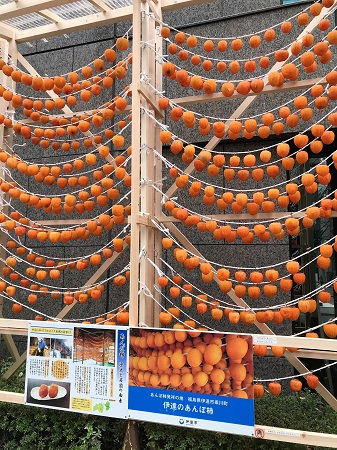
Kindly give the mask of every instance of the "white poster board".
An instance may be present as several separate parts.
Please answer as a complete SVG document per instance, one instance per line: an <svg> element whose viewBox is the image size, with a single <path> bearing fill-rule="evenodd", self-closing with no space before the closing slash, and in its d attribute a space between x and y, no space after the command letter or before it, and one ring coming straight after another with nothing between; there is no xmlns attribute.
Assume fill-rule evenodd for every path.
<svg viewBox="0 0 337 450"><path fill-rule="evenodd" d="M29 322L26 374L25 397L25 404L33 406L120 418L128 418L128 367L129 329L125 327L72 324L68 323L42 322Z"/></svg>

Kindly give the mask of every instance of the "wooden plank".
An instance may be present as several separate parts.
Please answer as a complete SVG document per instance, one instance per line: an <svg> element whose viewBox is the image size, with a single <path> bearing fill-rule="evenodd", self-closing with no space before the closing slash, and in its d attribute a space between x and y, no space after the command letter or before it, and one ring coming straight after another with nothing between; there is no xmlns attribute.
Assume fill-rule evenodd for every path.
<svg viewBox="0 0 337 450"><path fill-rule="evenodd" d="M18 360L20 357L20 355L18 351L12 335L4 334L2 337L12 358L14 359L14 361Z"/></svg>
<svg viewBox="0 0 337 450"><path fill-rule="evenodd" d="M7 256L6 251L6 244L7 236L1 232L0 239L0 243L2 244L0 248L0 272L5 265L5 261ZM9 52L9 42L4 39L0 39L0 49L2 53L3 51L2 57L7 63L6 56ZM8 206L3 206L8 200L8 193L7 196L4 192L0 192L0 208L4 213L8 215ZM0 148L4 148L5 146L4 138L5 128L3 124L0 127ZM0 84L7 87L9 82L8 77L5 76L1 70L0 75ZM0 101L0 111L3 112L8 109L8 104L1 96ZM0 295L0 319L3 314L3 306L4 300L2 295ZM0 166L0 170L4 169L7 165L1 161ZM7 175L4 173L5 180L7 179Z"/></svg>
<svg viewBox="0 0 337 450"><path fill-rule="evenodd" d="M148 184L146 180L154 180L154 152L148 151L147 146L154 149L156 129L153 125L152 119L146 114L141 114L140 131L140 144L141 148L140 159L140 178L144 181L140 190L140 212L148 217L154 217L154 191L151 185ZM153 73L155 65L155 55L147 45L141 49L141 74L145 76L144 80L141 79L137 87L138 91L141 96L141 105L146 109L153 109L157 115L159 111L153 94L149 92L146 86L147 80L152 84L154 80ZM143 289L139 294L139 325L153 326L154 314L154 302L150 302ZM141 6L142 13L141 34L141 40L145 42L153 42L155 35L155 21L149 16L150 11L148 2L144 2ZM140 249L146 248L146 255L150 260L154 260L154 228L148 226L144 227L140 227ZM141 285L150 286L154 286L154 269L146 257L141 257L139 263L139 278Z"/></svg>
<svg viewBox="0 0 337 450"><path fill-rule="evenodd" d="M152 14L153 14L156 20L160 23L162 22L162 17L159 6L157 1L153 2L150 0L143 0L147 2Z"/></svg>
<svg viewBox="0 0 337 450"><path fill-rule="evenodd" d="M321 352L325 359L329 360L329 358L335 359L337 351L337 344L335 340L326 338L325 339L319 338L309 338L294 336L271 335L266 336L249 332L249 334L253 336L253 341L257 343L261 343L261 339L267 339L266 346L275 345L289 347L296 347L303 349L307 349L307 353L302 349L301 357L310 358L314 358ZM29 320L19 319L8 319L0 318L0 329L1 333L17 335L28 335L28 328ZM99 276L96 272L83 286L89 285L95 282ZM268 339L272 339L275 340L271 343ZM102 271L107 270L107 265ZM294 353L297 355L298 352Z"/></svg>
<svg viewBox="0 0 337 450"><path fill-rule="evenodd" d="M11 59L14 65L16 65L18 52L16 41L13 38L9 41L1 41L1 48L5 53L5 55L11 55ZM4 334L3 339L14 361L19 360L20 356L13 338L10 334ZM5 77L1 74L0 80L2 85L5 86L14 91L16 90L16 83L11 78ZM0 254L3 262L5 260L7 255L5 246L7 238L6 234L1 233L0 239L1 247ZM10 149L13 144L13 129L7 129L6 143ZM0 104L0 111L6 111L10 114L11 105L1 99ZM4 143L4 129L1 125L0 140L0 146L3 147ZM1 295L0 300L0 317L3 317L3 298ZM9 195L1 192L1 205L3 204L2 199L7 200ZM8 213L8 207L6 206L2 207L2 212L9 214ZM5 264L1 261L0 267L2 268ZM9 57L3 55L4 60ZM2 168L5 164L1 163ZM5 179L7 179L7 175L5 175Z"/></svg>
<svg viewBox="0 0 337 450"><path fill-rule="evenodd" d="M0 401L5 402L7 402L19 404L24 404L24 394L20 393L16 393L4 391L0 391Z"/></svg>
<svg viewBox="0 0 337 450"><path fill-rule="evenodd" d="M15 28L1 22L0 23L0 38L3 39L15 39L16 34L16 30Z"/></svg>
<svg viewBox="0 0 337 450"><path fill-rule="evenodd" d="M11 366L2 376L5 379L9 379L20 367L25 361L27 356L27 352L26 351L21 355L19 356Z"/></svg>
<svg viewBox="0 0 337 450"><path fill-rule="evenodd" d="M195 6L200 4L211 3L214 1L212 0L207 0L209 1L201 0L162 0L162 5L161 3L162 11L164 11L165 12L192 6Z"/></svg>
<svg viewBox="0 0 337 450"><path fill-rule="evenodd" d="M162 112L159 108L153 95L148 90L144 85L139 84L138 86L138 90L139 92L146 100L151 106L159 117L162 118L164 116Z"/></svg>
<svg viewBox="0 0 337 450"><path fill-rule="evenodd" d="M62 18L56 14L48 10L42 10L38 12L39 15L56 24L63 20L62 19Z"/></svg>
<svg viewBox="0 0 337 450"><path fill-rule="evenodd" d="M27 335L28 333L28 320L14 319L10 319L0 318L0 333L2 334L19 335Z"/></svg>
<svg viewBox="0 0 337 450"><path fill-rule="evenodd" d="M86 0L90 3L95 7L101 11L104 12L112 11L112 7L111 9L106 3L101 0Z"/></svg>
<svg viewBox="0 0 337 450"><path fill-rule="evenodd" d="M39 27L32 28L25 30L17 30L16 37L18 43L41 39L66 33L70 33L74 32L108 25L132 19L133 11L133 5L123 7L101 12L70 20L63 20L55 25L55 23ZM205 0L165 0L162 8L165 12L190 6L194 6L205 2ZM9 10L6 14L10 14ZM42 7L41 9L46 9Z"/></svg>
<svg viewBox="0 0 337 450"><path fill-rule="evenodd" d="M313 446L321 446L331 448L337 448L337 435L334 434L320 433L284 428L271 427L262 425L255 424L255 436L262 436L263 434L263 439L285 442L302 444L307 446L302 448L310 448Z"/></svg>
<svg viewBox="0 0 337 450"><path fill-rule="evenodd" d="M314 350L309 349L300 349L293 353L297 358L325 360L333 361L337 361L337 351ZM270 356L273 357L273 355L272 351L268 349L266 356ZM289 341L288 346L292 345Z"/></svg>
<svg viewBox="0 0 337 450"><path fill-rule="evenodd" d="M154 235L154 260L160 270L162 267L162 263L161 259L162 255L162 232L157 228L155 228ZM161 309L161 293L156 290L153 294L156 301L153 306L154 310L154 321L153 323L155 327L160 327L159 316ZM155 73L153 74L155 81L154 85L158 92L162 92L163 86L163 77L161 64L157 63L155 65ZM154 215L156 216L162 213L162 195L156 190L154 190ZM154 174L154 180L161 180L163 175L163 163L161 158L155 158L154 161L155 167ZM163 41L158 26L154 38L154 43L157 54L162 55L163 49ZM155 5L149 0L149 6L154 13L156 10L160 20L162 20L162 15L161 0L158 0ZM155 148L162 155L162 143L160 140L160 130L155 126ZM155 114L155 118L160 121L162 116Z"/></svg>

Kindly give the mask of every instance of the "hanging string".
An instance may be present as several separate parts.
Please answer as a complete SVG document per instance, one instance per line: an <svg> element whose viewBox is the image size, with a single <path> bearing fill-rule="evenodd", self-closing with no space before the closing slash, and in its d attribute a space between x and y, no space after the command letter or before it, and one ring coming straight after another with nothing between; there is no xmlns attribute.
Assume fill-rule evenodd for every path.
<svg viewBox="0 0 337 450"><path fill-rule="evenodd" d="M83 190L82 186L81 189L75 190L70 192L66 194L57 194L53 195L53 198L60 198L65 196L69 194L75 195ZM18 184L17 188L25 193L32 195L35 195L35 193L28 190L24 187L22 185ZM131 157L131 155L123 162L122 166L124 166L130 161ZM93 183L88 187L86 187L86 189L90 188L92 186L97 185L102 181L100 180ZM49 196L51 195L43 194L39 194L39 198L51 197ZM15 182L14 178L12 178L11 173L10 171L5 173L7 174ZM2 181L6 182L5 178L0 177ZM117 183L123 182L123 180L119 180L121 181Z"/></svg>
<svg viewBox="0 0 337 450"><path fill-rule="evenodd" d="M273 112L293 103L294 99L299 96L303 96L309 92L310 92L313 87L320 85L320 83L325 82L325 76L321 78L314 84L307 89L300 93L296 96L285 102L281 105L279 105L267 111L251 115L250 117L226 118L221 118L204 114L199 113L190 109L185 108L184 106L174 102L169 98L169 103L171 108L178 107L187 112L193 112L194 115L201 118L206 118L211 120L218 121L226 122L239 121L244 121L250 119L254 119L258 117L261 117L265 114L273 113ZM308 103L307 107L310 107L311 105L315 105L315 98ZM326 86L323 94L327 92L329 86ZM279 121L283 123L286 119L280 118ZM292 114L298 114L298 109ZM336 66L331 70L335 70L337 68L337 64ZM257 127L263 124L262 123L258 123ZM330 111L325 117L331 113ZM210 125L214 124L210 121Z"/></svg>
<svg viewBox="0 0 337 450"><path fill-rule="evenodd" d="M235 39L251 37L251 36L261 34L270 29L274 29L282 25L283 21L290 21L298 16L304 12L308 11L311 8L308 6L290 17L276 24L264 29L248 34L232 36L214 37L209 37L197 35L192 35L199 39L206 40L212 39L216 41L225 39L226 40L233 40ZM177 29L171 25L164 22L156 17L156 21L161 25L169 28L175 32L181 32ZM144 15L151 15L152 13L144 11ZM186 32L185 32L186 36L193 36ZM328 13L323 17L325 17L330 13Z"/></svg>
<svg viewBox="0 0 337 450"><path fill-rule="evenodd" d="M105 284L114 278L120 275L130 268L128 263L124 268L113 275L99 282L88 285L77 287L67 287L57 286L45 284L39 281L39 286L45 288L51 289L51 291L47 290L48 291L43 291L43 294L51 293L56 290L61 293L70 293L79 291L84 292L88 291L89 289L93 289L101 285ZM39 293L39 291L32 289L19 285L9 284L21 290L37 294ZM24 278L30 280L34 285L36 282L36 280L33 280L25 275ZM0 276L0 280L8 284L7 280ZM5 262L1 257L0 261Z"/></svg>
<svg viewBox="0 0 337 450"><path fill-rule="evenodd" d="M276 263L274 263L270 266L247 267L237 266L233 266L226 264L227 269L244 270L264 270L277 267L278 266L284 265L288 262L293 261L292 257L288 260ZM181 248L181 246L175 239L171 234L168 229L164 228L161 228L161 230L164 234L167 238L168 237L173 240L174 243L180 248ZM311 248L305 252L301 254L301 257L305 256L311 252L317 250L320 246L319 244L317 247ZM222 265L213 261L207 261L213 266L220 267L221 269ZM199 259L199 256L188 250L186 250L188 253L194 257L198 257ZM152 223L157 223L153 219Z"/></svg>
<svg viewBox="0 0 337 450"><path fill-rule="evenodd" d="M289 301L274 305L268 305L264 307L252 307L248 305L248 307L237 305L230 303L218 298L213 298L218 302L223 304L229 307L235 311L263 311L279 309L286 306L293 306L298 303L298 301L307 299L315 296L319 292L333 285L337 281L337 277L332 280L316 288L312 291L296 299L289 300ZM163 274L174 286L179 287L186 294L193 297L197 298L199 296L191 293L187 291L182 287L176 283L167 274ZM194 285L190 281L186 279L180 274L182 280L189 284L200 293L209 297L209 295ZM165 260L161 259L164 265L167 266L171 273L175 272L174 270ZM280 279L287 278L286 276L279 278ZM248 283L256 286L256 283ZM206 302L208 303L212 306L212 302ZM262 285L266 283L258 283ZM153 261L151 265L154 265Z"/></svg>
<svg viewBox="0 0 337 450"><path fill-rule="evenodd" d="M232 61L243 62L260 59L263 57L268 57L275 54L277 51L289 49L291 45L297 42L301 42L304 36L301 38L291 42L291 44L287 44L273 51L255 56L252 56L246 59L221 59L210 57L208 54L206 55L199 54L187 49L181 45L179 45L171 40L170 38L164 38L164 40L170 44L174 44L177 49L186 51L189 55L198 56L202 59L207 60L218 62L225 62L227 63ZM326 40L327 34L321 38L320 42ZM298 56L292 61L294 62L300 59L300 56ZM143 43L149 47L152 45L148 42ZM330 30L331 31L336 30L336 26ZM312 47L307 50L313 50L313 45ZM165 57L165 61L169 61L166 59Z"/></svg>
<svg viewBox="0 0 337 450"><path fill-rule="evenodd" d="M11 56L11 55L2 50L0 50L0 54L1 54L8 58L11 63L11 66L19 70L18 66L16 66L14 61ZM126 31L122 37L126 37L126 39L131 32L133 28L132 24L129 29ZM71 71L72 72L77 72L81 71L84 66L83 66L79 68ZM90 66L94 64L94 60L86 64L86 66ZM67 72L67 73L58 76L64 77L68 77L66 76L71 72ZM109 47L109 49L113 49L116 48L116 42L113 46ZM102 58L104 57L104 53L103 53L97 58ZM43 77L42 75L41 77L42 79L47 78L49 77L47 76ZM22 72L29 75L31 74L27 72L26 72Z"/></svg>
<svg viewBox="0 0 337 450"><path fill-rule="evenodd" d="M158 126L164 131L165 131L169 128L168 125L163 126L163 124L155 118L151 111L146 109L147 108L142 108L145 114L153 120L156 124ZM278 145L279 144L273 144L256 149L249 150L250 155L252 153L259 152L263 150L267 150L272 149ZM337 109L337 105L327 113L314 123L319 125L324 120ZM218 153L216 150L206 149L197 145L193 146L198 150L206 150L211 153ZM312 124L304 130L299 134L303 135L311 130ZM176 137L184 143L189 144L190 143L179 136L172 135ZM287 143L292 141L294 137L290 137L287 139L282 141L282 143ZM229 155L237 155L237 152L228 152ZM219 142L223 139L219 138ZM326 129L330 129L331 125L330 126ZM305 148L309 145L307 144L304 148Z"/></svg>
<svg viewBox="0 0 337 450"><path fill-rule="evenodd" d="M84 259L90 259L90 257L98 253L101 253L104 249L113 244L113 240L118 238L123 235L125 235L130 225L131 224L125 224L124 228L116 235L102 247L93 252L94 253L79 256L76 258L66 258L68 257L61 258L56 256L52 258L57 261L58 260L63 262L68 261L71 263L75 263ZM14 253L10 252L8 248L0 243L0 247L1 247L9 254L19 262L22 262L29 265L31 267L41 268L41 265L35 265L31 262L26 261L24 258L17 257ZM34 255L48 259L50 257L48 256L35 251L36 249L31 248L27 247L22 243L17 241L11 236L6 232L6 233L10 239L17 243L22 247L26 249L30 253L34 253ZM45 269L53 270L58 267L45 267Z"/></svg>
<svg viewBox="0 0 337 450"><path fill-rule="evenodd" d="M337 364L337 361L330 363L325 365L321 367L307 372L301 373L297 375L286 376L277 378L263 379L257 379L254 381L259 382L264 382L281 381L285 380L292 379L299 377L299 376L304 377L333 366Z"/></svg>
<svg viewBox="0 0 337 450"><path fill-rule="evenodd" d="M145 296L150 297L164 312L168 312L168 311L162 304L157 301L145 284L144 284L140 282L139 283L142 287L142 292L143 292ZM197 323L201 326L207 328L208 330L215 331L215 330L211 328L206 325L201 324L200 322L193 318L183 311L178 308L188 319L192 320ZM194 328L189 326L190 325L186 324L178 318L176 318L177 321L185 326L189 329L194 330ZM177 306L173 304L171 300L161 293L162 297L172 305L176 308ZM156 286L154 286L155 290L159 291L160 292Z"/></svg>
<svg viewBox="0 0 337 450"><path fill-rule="evenodd" d="M294 182L305 174L309 174L315 170L319 165L325 163L330 158L330 154L327 158L322 158L321 162L310 168L306 171L292 177L291 179L282 181L268 186L263 186L263 190L275 189L276 188ZM206 186L211 186L218 190L225 191L240 192L238 193L251 192L256 192L256 188L246 189L239 189L224 187L220 185L216 185L211 183L208 183L189 174L188 176L189 178L188 183L190 184L193 182L189 180L191 179L199 182ZM176 168L180 174L184 174L185 172L174 165L158 152L154 149L151 148L157 157L163 161L167 166L172 168ZM307 147L307 145L300 149L295 152L292 156L301 151ZM236 166L235 169L245 169L248 167L242 166ZM280 160L274 161L269 165L274 165L278 162L282 161L282 157ZM328 168L335 164L333 161L328 164ZM264 165L251 167L251 169L262 167ZM221 197L221 195L215 192L215 197ZM298 183L298 187L304 186L302 183ZM229 168L233 168L233 166L224 166L222 167ZM287 193L283 191L280 195ZM248 199L252 201L252 198ZM331 128L329 127L327 130Z"/></svg>
<svg viewBox="0 0 337 450"><path fill-rule="evenodd" d="M226 224L243 225L265 224L273 222L276 220L279 221L292 217L294 217L294 213L290 211L288 212L284 212L284 216L276 218L273 218L261 220L238 221L232 220L226 220L224 213L224 218L222 219L215 218L192 210L178 203L175 197L169 197L153 184L152 187L159 192L162 196L168 200L173 201L176 207L185 209L190 214L194 215L198 215L201 219L208 220L214 220L218 223ZM329 193L324 197L318 200L310 205L313 206L319 204L323 200L328 198L337 191L337 189ZM296 214L306 211L308 207L304 207L304 208L297 211Z"/></svg>
<svg viewBox="0 0 337 450"><path fill-rule="evenodd" d="M7 295L6 293L2 292L2 296L13 303L21 305L21 306L29 311L41 316L45 317L50 320L56 322L66 322L64 323L72 322L76 322L90 320L98 318L102 316L103 314L89 317L72 319L67 319L51 316L47 314L20 302ZM129 302L126 302L121 305L109 311L102 313L104 314L103 315L108 314L112 314L119 309L122 307L124 311L129 304ZM109 319L106 320L102 322L105 322L109 320Z"/></svg>
<svg viewBox="0 0 337 450"><path fill-rule="evenodd" d="M276 71L279 71L283 68L281 67L275 70L273 65L269 70L269 71L258 77L251 76L247 78L239 79L233 79L232 82L238 83L244 81L250 81L256 78L261 78L267 79L269 74ZM150 45L147 46L155 53L157 62L161 63L166 62L172 62L168 58L160 54ZM209 78L205 76L201 76L203 80L210 80L214 81L219 84L228 81L228 79L224 80L224 79ZM185 69L175 63L175 67L179 70L186 70L186 71L190 77L198 74ZM301 59L301 55L294 57L291 62L295 63ZM215 60L221 62L228 61L226 60L218 60L214 58L206 58L209 60ZM249 61L255 58L250 58L247 60L234 60L238 62L241 61ZM309 51L313 50L314 46L312 46L306 50ZM294 66L298 67L297 68L302 66L301 62ZM179 48L183 49L182 47L176 46ZM324 39L328 36L326 35ZM329 44L329 49L331 46ZM203 56L200 57L204 58Z"/></svg>

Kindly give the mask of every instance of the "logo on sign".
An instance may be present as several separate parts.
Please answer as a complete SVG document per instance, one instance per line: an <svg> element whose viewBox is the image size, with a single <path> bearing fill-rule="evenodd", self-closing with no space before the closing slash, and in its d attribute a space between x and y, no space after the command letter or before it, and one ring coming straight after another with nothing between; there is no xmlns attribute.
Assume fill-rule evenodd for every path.
<svg viewBox="0 0 337 450"><path fill-rule="evenodd" d="M180 419L179 422L179 424L183 425L184 423L184 419Z"/></svg>
<svg viewBox="0 0 337 450"><path fill-rule="evenodd" d="M258 438L263 439L264 437L264 430L257 428L255 431L255 437Z"/></svg>

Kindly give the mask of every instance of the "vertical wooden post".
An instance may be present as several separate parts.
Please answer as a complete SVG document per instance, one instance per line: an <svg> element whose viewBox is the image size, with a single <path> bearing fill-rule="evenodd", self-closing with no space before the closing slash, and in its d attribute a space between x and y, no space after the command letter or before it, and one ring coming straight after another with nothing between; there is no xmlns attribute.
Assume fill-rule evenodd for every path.
<svg viewBox="0 0 337 450"><path fill-rule="evenodd" d="M6 61L6 56L9 52L9 41L2 39L0 39L1 58ZM0 148L4 149L4 140L5 128L2 123L0 126ZM7 102L1 96L0 101L0 112L4 112L7 107ZM0 85L6 86L7 81L7 77L6 77L1 70L0 75ZM2 260L6 260L6 251L1 246L0 251L0 256ZM0 294L0 317L3 317L3 298ZM4 194L1 190L0 196L1 202L1 211L6 210L3 206ZM1 233L0 238L0 242L5 245L5 237L3 233ZM4 167L5 167L5 163L0 162L0 168L1 172ZM0 261L0 271L4 267L4 263Z"/></svg>
<svg viewBox="0 0 337 450"><path fill-rule="evenodd" d="M155 271L152 265L147 261L147 257L153 261L159 249L158 242L158 234L148 221L158 213L158 197L151 185L154 180L161 178L161 166L155 158L151 148L161 147L159 136L160 130L154 124L152 119L146 114L141 112L141 108L150 110L156 119L160 118L155 106L156 99L148 85L156 87L158 80L158 72L155 53L146 44L142 46L142 42L154 45L156 29L156 24L154 16L150 14L150 2L134 3L134 22L133 55L137 53L135 61L133 56L132 72L132 181L131 204L131 251L130 274L130 325L144 324L150 326L154 326L154 304L141 290L138 296L139 287L146 286L152 289L155 283ZM140 217L146 219L140 225L139 221ZM161 74L158 85L161 89Z"/></svg>
<svg viewBox="0 0 337 450"><path fill-rule="evenodd" d="M154 176L154 157L153 152L149 150L148 146L153 148L154 142L154 127L151 118L146 114L141 114L141 178L140 209L141 213L145 218L150 219L153 215L154 209L153 190L150 184ZM154 284L154 273L153 268L147 260L147 256L153 261L154 253L154 231L151 226L144 225L140 225L140 248L143 249L143 257L139 260L140 268L140 281L142 285L152 288ZM142 46L142 59L141 78L139 88L146 87L147 83L153 83L154 54L145 43ZM153 326L153 301L152 303L142 290L139 297L139 323ZM142 41L146 43L154 40L154 22L149 16L149 6L147 2L142 2ZM150 106L143 95L141 98L141 104L145 109L150 109Z"/></svg>
<svg viewBox="0 0 337 450"><path fill-rule="evenodd" d="M130 216L131 230L130 261L130 287L129 300L130 326L138 326L139 320L139 304L138 299L139 281L139 254L140 250L139 245L139 224L138 220L140 205L140 120L141 114L140 109L141 103L140 94L137 88L137 83L140 78L141 66L141 4L140 0L133 1L133 52L132 75L132 133L131 140L132 154L131 169L132 175L131 198L131 218Z"/></svg>
<svg viewBox="0 0 337 450"><path fill-rule="evenodd" d="M15 66L17 63L17 56L18 52L14 33L12 39L9 41L2 39L0 41L0 48L3 53L2 53L1 57L10 64L12 62ZM13 129L5 129L4 125L0 125L0 147L3 148L7 151L13 146ZM8 334L2 336L11 355L15 361L20 360L20 354L19 354L12 335L6 335ZM6 77L1 71L0 76L0 84L14 91L16 86L15 82L10 79L12 78ZM13 114L11 110L11 104L9 104L0 97L0 111L10 113L9 115ZM2 260L5 260L7 256L4 248L6 244L6 238L5 234L1 233L0 240L3 246L0 250L0 255ZM3 297L0 295L0 317L3 317ZM7 206L4 206L0 209L7 214L9 213ZM1 200L5 200L6 198L5 194L1 193ZM6 166L5 163L0 163L0 170ZM4 263L0 263L0 270L4 267ZM4 172L2 177L6 178Z"/></svg>
<svg viewBox="0 0 337 450"><path fill-rule="evenodd" d="M140 450L140 448L138 426L137 422L136 422L132 420L128 420L127 424L127 428L125 434L123 443L122 450Z"/></svg>
<svg viewBox="0 0 337 450"><path fill-rule="evenodd" d="M156 228L154 231L155 237L155 243L154 250L155 248L154 258L157 266L161 269L161 263L160 259L162 255L162 247L161 243L162 235L161 231ZM162 68L160 63L155 60L155 81L154 85L158 92L162 92ZM154 319L153 326L158 327L160 326L159 319L161 296L159 292L155 290L154 295L157 302L154 305ZM154 208L155 216L158 217L162 214L162 203L161 205L162 197L158 191L154 191ZM157 57L163 54L163 41L160 34L159 29L157 29L155 39L155 49L157 53ZM162 159L156 157L155 162L155 168L154 173L155 179L154 181L162 179ZM162 154L162 144L159 137L160 131L156 126L155 143L155 147L156 151ZM162 15L161 0L157 0L156 7L157 16L162 20ZM159 120L159 116L155 117ZM159 186L161 190L163 186Z"/></svg>

